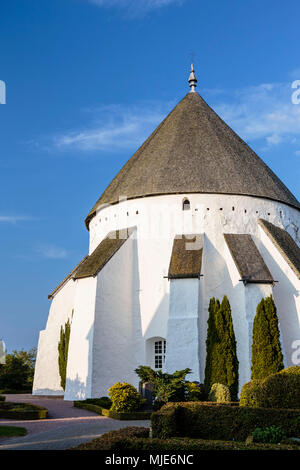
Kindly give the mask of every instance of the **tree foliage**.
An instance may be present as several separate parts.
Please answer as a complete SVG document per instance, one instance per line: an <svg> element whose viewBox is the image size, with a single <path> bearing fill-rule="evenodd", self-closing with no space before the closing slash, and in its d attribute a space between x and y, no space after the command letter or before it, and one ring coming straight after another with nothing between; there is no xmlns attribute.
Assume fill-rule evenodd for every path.
<svg viewBox="0 0 300 470"><path fill-rule="evenodd" d="M252 354L251 379L262 379L283 369L283 357L281 349L279 328L276 307L272 296L263 299L259 302L253 324L252 345Z"/></svg>
<svg viewBox="0 0 300 470"><path fill-rule="evenodd" d="M67 367L68 353L70 334L71 324L69 320L68 318L68 320L65 324L64 329L61 325L60 336L60 340L58 344L58 358L59 372L61 380L61 385L63 389L64 390L65 390L66 380L66 373Z"/></svg>
<svg viewBox="0 0 300 470"><path fill-rule="evenodd" d="M153 392L156 399L160 406L170 401L184 401L186 389L185 384L185 377L192 372L191 369L187 368L183 370L176 371L172 374L165 373L160 370L154 370L148 366L139 366L135 371L143 383L151 383L153 388Z"/></svg>
<svg viewBox="0 0 300 470"><path fill-rule="evenodd" d="M36 350L37 349L33 348L28 351L20 350L19 351L15 350L10 354L6 354L6 363L0 366L0 388L6 390L11 390L20 391L31 390L33 382L34 372L36 354Z"/></svg>
<svg viewBox="0 0 300 470"><path fill-rule="evenodd" d="M236 350L236 341L233 326L230 304L227 296L224 296L221 303L213 297L210 301L206 347L207 352L206 356L205 379L204 384L206 393L208 394L213 384L218 383L228 386L231 396L234 401L237 397L238 391L238 369L239 365Z"/></svg>

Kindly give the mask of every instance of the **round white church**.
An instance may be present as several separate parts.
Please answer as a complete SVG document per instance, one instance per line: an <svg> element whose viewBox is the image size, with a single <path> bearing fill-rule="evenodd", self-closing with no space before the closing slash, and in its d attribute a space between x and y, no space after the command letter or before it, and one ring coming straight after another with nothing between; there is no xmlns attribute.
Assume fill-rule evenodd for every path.
<svg viewBox="0 0 300 470"><path fill-rule="evenodd" d="M233 130L215 113L195 90L197 81L192 67L189 81L191 90L170 113L129 160L109 185L88 215L85 222L90 234L89 253L56 288L49 296L51 305L46 328L40 332L33 388L34 395L63 395L67 401L106 396L108 388L118 381L130 383L137 387L139 378L134 371L140 364L171 372L189 367L193 371L188 380L203 382L206 356L206 337L209 301L213 297L221 299L226 294L230 302L239 364L239 386L250 380L252 327L257 305L262 298L272 294L277 308L285 366L293 365L296 346L300 344L300 250L299 246L300 204L282 182ZM58 363L58 345L61 327L70 319L71 325L65 392L61 387Z"/></svg>

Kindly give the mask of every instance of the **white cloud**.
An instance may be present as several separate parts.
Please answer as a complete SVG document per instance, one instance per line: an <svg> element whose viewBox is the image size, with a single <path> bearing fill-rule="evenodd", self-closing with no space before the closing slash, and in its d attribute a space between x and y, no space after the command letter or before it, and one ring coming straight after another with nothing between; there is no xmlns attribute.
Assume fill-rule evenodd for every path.
<svg viewBox="0 0 300 470"><path fill-rule="evenodd" d="M268 147L282 143L295 143L299 142L300 134L300 105L296 105L292 103L292 94L291 83L270 83L229 92L224 92L223 96L219 94L218 98L212 106L218 113L243 139L254 140L262 139L266 143Z"/></svg>
<svg viewBox="0 0 300 470"><path fill-rule="evenodd" d="M16 215L10 216L4 215L0 215L0 223L5 223L16 224L17 222L24 221L37 220L33 217L27 216L14 216Z"/></svg>
<svg viewBox="0 0 300 470"><path fill-rule="evenodd" d="M39 245L35 250L38 254L45 258L52 259L63 259L68 257L68 253L65 249L52 245L46 244L42 244L44 245Z"/></svg>
<svg viewBox="0 0 300 470"><path fill-rule="evenodd" d="M100 7L104 7L109 8L117 7L127 11L132 15L137 15L153 10L168 6L172 4L177 5L183 4L182 3L187 0L88 0L89 2L94 4Z"/></svg>
<svg viewBox="0 0 300 470"><path fill-rule="evenodd" d="M55 147L62 150L73 149L88 151L96 150L108 152L112 152L135 149L144 142L144 141L170 110L174 103L155 103L151 102L129 107L118 105L103 106L93 112L98 118L89 126L79 130L67 132L55 137L54 142Z"/></svg>

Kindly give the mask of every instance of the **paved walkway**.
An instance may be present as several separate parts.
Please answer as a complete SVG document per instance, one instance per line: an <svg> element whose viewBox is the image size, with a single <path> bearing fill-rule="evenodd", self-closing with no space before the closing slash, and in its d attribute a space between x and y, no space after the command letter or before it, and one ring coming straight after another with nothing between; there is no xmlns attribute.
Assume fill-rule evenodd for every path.
<svg viewBox="0 0 300 470"><path fill-rule="evenodd" d="M27 435L23 437L0 438L0 450L64 450L78 445L81 443L90 441L106 432L129 426L139 426L150 427L150 421L121 421L101 416L89 411L73 407L73 401L65 401L60 398L50 398L38 397L30 395L6 395L6 401L31 403L48 408L48 419L36 420L14 420L0 419L0 425L13 425L27 428Z"/></svg>

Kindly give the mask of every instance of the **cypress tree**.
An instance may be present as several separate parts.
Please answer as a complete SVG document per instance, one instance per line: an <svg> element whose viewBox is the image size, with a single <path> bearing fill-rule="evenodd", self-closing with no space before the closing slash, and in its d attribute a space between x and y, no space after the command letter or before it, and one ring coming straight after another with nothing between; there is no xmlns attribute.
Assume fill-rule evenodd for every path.
<svg viewBox="0 0 300 470"><path fill-rule="evenodd" d="M224 326L224 339L223 339L225 359L226 384L229 388L232 400L237 400L238 390L238 373L239 363L237 358L236 347L236 341L233 326L230 304L227 296L224 296L223 300L221 304L221 310L223 318Z"/></svg>
<svg viewBox="0 0 300 470"><path fill-rule="evenodd" d="M218 307L219 309L219 301L211 297L208 310L209 314L208 319L208 323L206 345L206 360L205 373L204 386L206 394L208 395L212 384L211 378L212 376L212 363L213 351L216 340L215 312Z"/></svg>
<svg viewBox="0 0 300 470"><path fill-rule="evenodd" d="M65 390L66 380L66 374L68 354L69 341L70 335L70 331L71 325L69 319L65 324L64 329L61 325L60 336L60 340L58 344L58 360L59 370L61 381L61 385L63 389L64 390Z"/></svg>
<svg viewBox="0 0 300 470"><path fill-rule="evenodd" d="M204 383L206 393L208 393L212 385L216 383L220 383L229 386L232 399L236 399L238 391L238 361L236 353L236 342L233 327L230 304L227 297L225 295L221 303L213 298L210 302L206 345L207 349L205 375L205 379Z"/></svg>
<svg viewBox="0 0 300 470"><path fill-rule="evenodd" d="M272 295L270 297L264 298L259 302L253 324L252 345L252 354L251 379L262 379L274 373L278 372L284 368L280 340L280 336L277 313L276 307Z"/></svg>

